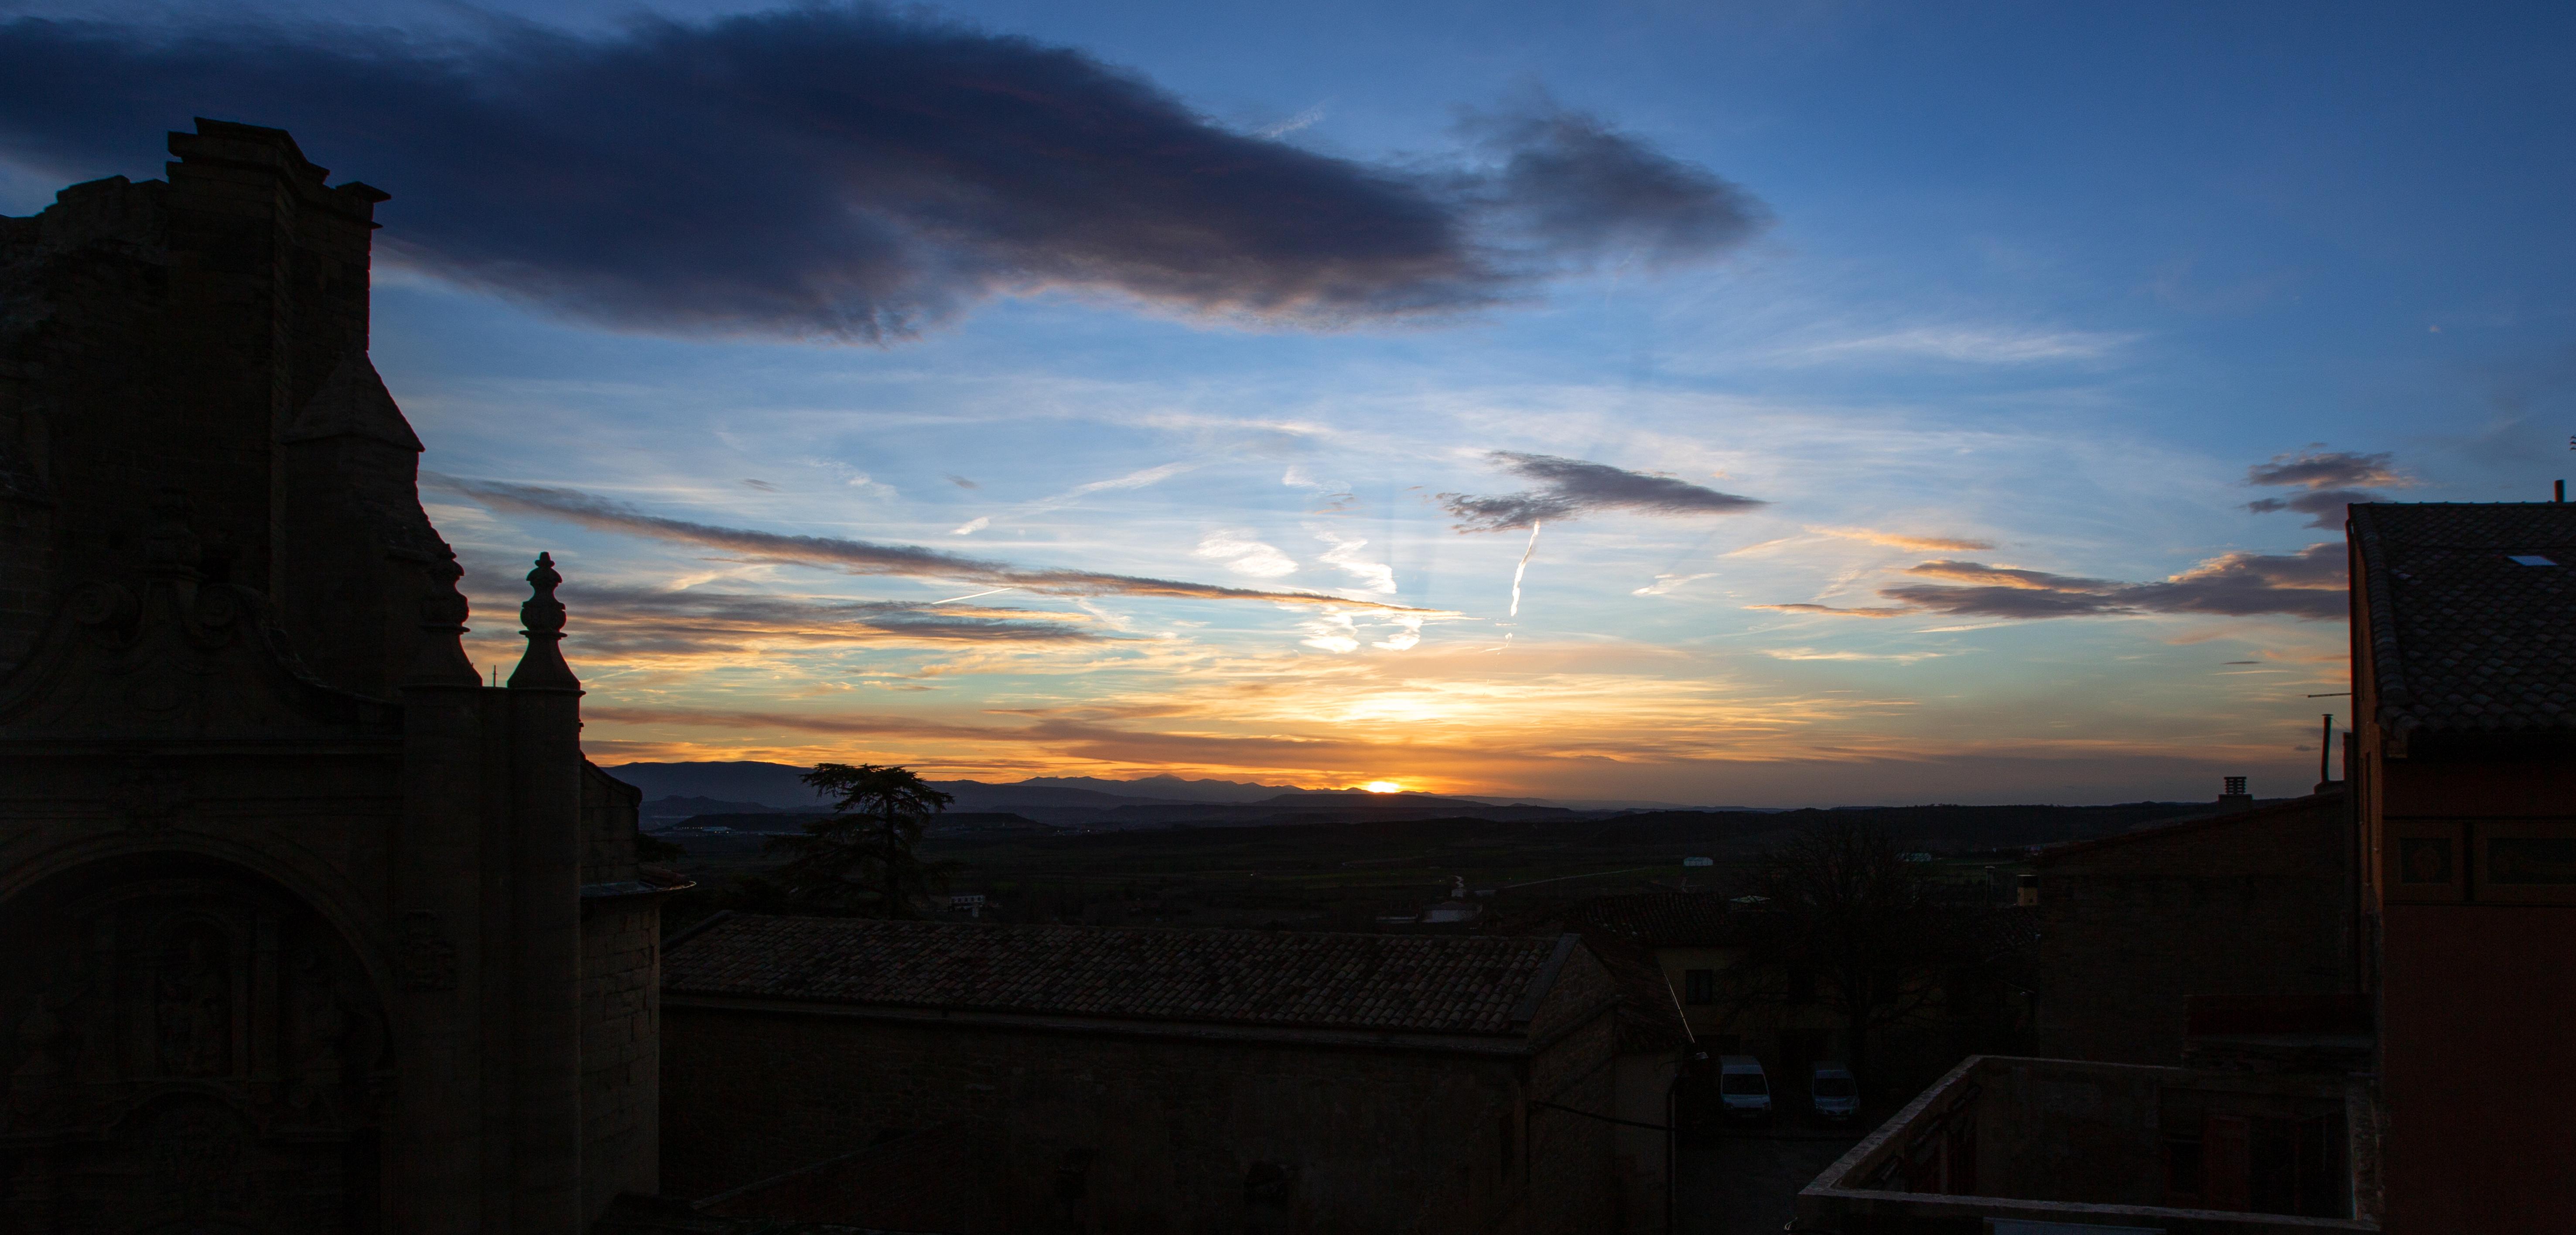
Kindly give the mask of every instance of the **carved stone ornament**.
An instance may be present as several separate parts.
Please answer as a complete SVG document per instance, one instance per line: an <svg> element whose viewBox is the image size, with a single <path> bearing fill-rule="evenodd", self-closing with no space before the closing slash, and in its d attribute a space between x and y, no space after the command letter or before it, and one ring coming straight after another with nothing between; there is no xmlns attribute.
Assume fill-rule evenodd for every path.
<svg viewBox="0 0 2576 1235"><path fill-rule="evenodd" d="M116 771L112 782L111 797L125 827L144 830L159 830L171 826L189 795L187 780L181 773L148 761L145 756L134 756Z"/></svg>
<svg viewBox="0 0 2576 1235"><path fill-rule="evenodd" d="M287 650L264 596L242 586L204 581L192 562L201 549L185 522L185 501L167 494L156 503L143 568L118 579L96 579L74 587L35 650L0 682L0 738L94 738L123 741L206 738L347 737L398 733L399 714L391 704L332 689L313 679ZM132 827L167 819L166 792L130 776L116 796ZM455 672L471 675L458 651Z"/></svg>
<svg viewBox="0 0 2576 1235"><path fill-rule="evenodd" d="M455 947L444 932L435 914L424 912L406 912L399 917L397 925L397 961L402 988L414 991L448 991L457 985Z"/></svg>
<svg viewBox="0 0 2576 1235"><path fill-rule="evenodd" d="M390 1065L384 1014L357 953L329 922L290 892L218 863L167 858L145 865L103 863L57 876L0 904L0 1230L0 1232L229 1232L295 1235L346 1232L360 1182L382 1178L377 1136L390 1105L367 1080Z"/></svg>

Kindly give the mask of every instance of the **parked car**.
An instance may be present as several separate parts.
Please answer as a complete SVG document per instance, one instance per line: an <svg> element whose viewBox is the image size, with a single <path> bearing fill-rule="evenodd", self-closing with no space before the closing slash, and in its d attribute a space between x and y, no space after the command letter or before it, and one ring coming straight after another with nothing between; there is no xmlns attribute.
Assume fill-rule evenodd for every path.
<svg viewBox="0 0 2576 1235"><path fill-rule="evenodd" d="M1720 1057L1718 1090L1724 1113L1731 1118L1768 1121L1773 1114L1766 1073L1757 1058L1747 1055L1726 1055Z"/></svg>
<svg viewBox="0 0 2576 1235"><path fill-rule="evenodd" d="M1819 1118L1837 1122L1849 1120L1856 1115L1859 1103L1856 1079L1848 1069L1838 1064L1824 1063L1813 1066L1810 1084L1811 1107Z"/></svg>

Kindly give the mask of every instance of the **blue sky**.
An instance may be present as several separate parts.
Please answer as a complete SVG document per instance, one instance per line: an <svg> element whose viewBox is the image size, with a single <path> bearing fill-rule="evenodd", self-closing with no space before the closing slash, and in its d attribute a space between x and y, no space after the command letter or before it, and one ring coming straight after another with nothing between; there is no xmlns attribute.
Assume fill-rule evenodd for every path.
<svg viewBox="0 0 2576 1235"><path fill-rule="evenodd" d="M1441 312L1272 312L1074 263L973 284L914 336L855 342L689 320L684 308L602 314L540 284L402 245L443 236L430 136L362 132L252 56L199 112L294 129L315 161L386 188L372 355L428 445L432 514L468 564L479 660L507 664L516 570L539 547L563 560L594 758L890 759L948 775L1147 774L1738 804L2190 799L2230 772L2284 795L2313 780L2317 716L2343 704L2345 629L2332 615L2340 528L2248 503L2354 490L2400 500L2533 500L2569 469L2571 350L2567 18L2534 7L1899 5L983 5L941 6L943 19L1081 54L1175 98L1208 126L1410 186L1489 174L1496 118L1579 116L1641 162L1735 185L1766 225L1681 245L1528 231L1509 276ZM0 210L29 214L70 179L157 173L159 129L185 126L191 106L140 91L102 103L0 97ZM1276 592L1292 600L1028 586L1022 575L868 566L759 548L733 531L929 549L980 562ZM657 184L742 174L746 204L801 172L721 167L722 139L637 123L603 157L642 169L584 218L653 212ZM358 21L435 50L509 31L458 7L271 7L257 25L310 41ZM8 9L157 48L242 37L180 8ZM629 5L518 9L578 49L634 36ZM1459 532L1465 502L1534 494L1542 526ZM1655 482L1762 503L1633 501ZM654 6L684 30L754 6ZM722 240L756 268L772 238L756 226ZM20 23L0 56L39 54Z"/></svg>

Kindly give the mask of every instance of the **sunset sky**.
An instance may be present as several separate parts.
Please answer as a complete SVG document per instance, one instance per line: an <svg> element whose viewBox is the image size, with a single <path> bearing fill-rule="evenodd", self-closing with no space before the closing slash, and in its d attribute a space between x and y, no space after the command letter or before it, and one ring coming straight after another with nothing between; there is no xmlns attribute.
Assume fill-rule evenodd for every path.
<svg viewBox="0 0 2576 1235"><path fill-rule="evenodd" d="M2201 799L2232 773L2279 797L2314 780L2318 719L2346 688L2342 502L2536 500L2567 473L2576 364L2576 152L2565 6L1563 3L947 3L934 10L623 3L212 6L0 3L0 213L33 214L71 180L160 174L161 134L199 115L289 128L313 160L382 188L372 356L425 442L424 500L467 566L477 663L509 667L527 559L546 548L561 562L593 759L891 760L940 776L1146 775L1745 805Z"/></svg>

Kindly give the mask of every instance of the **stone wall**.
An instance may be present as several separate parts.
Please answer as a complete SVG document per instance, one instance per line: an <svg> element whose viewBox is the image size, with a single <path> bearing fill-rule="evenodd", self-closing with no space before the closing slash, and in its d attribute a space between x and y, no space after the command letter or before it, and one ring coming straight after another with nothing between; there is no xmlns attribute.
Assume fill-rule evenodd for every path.
<svg viewBox="0 0 2576 1235"><path fill-rule="evenodd" d="M582 809L582 881L585 885L628 881L636 879L635 840L638 834L641 791L586 762L583 769Z"/></svg>
<svg viewBox="0 0 2576 1235"><path fill-rule="evenodd" d="M2034 1053L2042 1056L2165 1065L2181 1064L2185 1037L2184 996L2200 994L2331 994L2354 989L2349 850L2351 839L2343 798L2337 793L2070 847L2038 857L2040 937L2034 960L2037 993Z"/></svg>
<svg viewBox="0 0 2576 1235"><path fill-rule="evenodd" d="M582 924L582 1088L584 1213L599 1213L620 1190L651 1194L658 1190L659 1048L659 908L645 899L620 898L587 907Z"/></svg>

